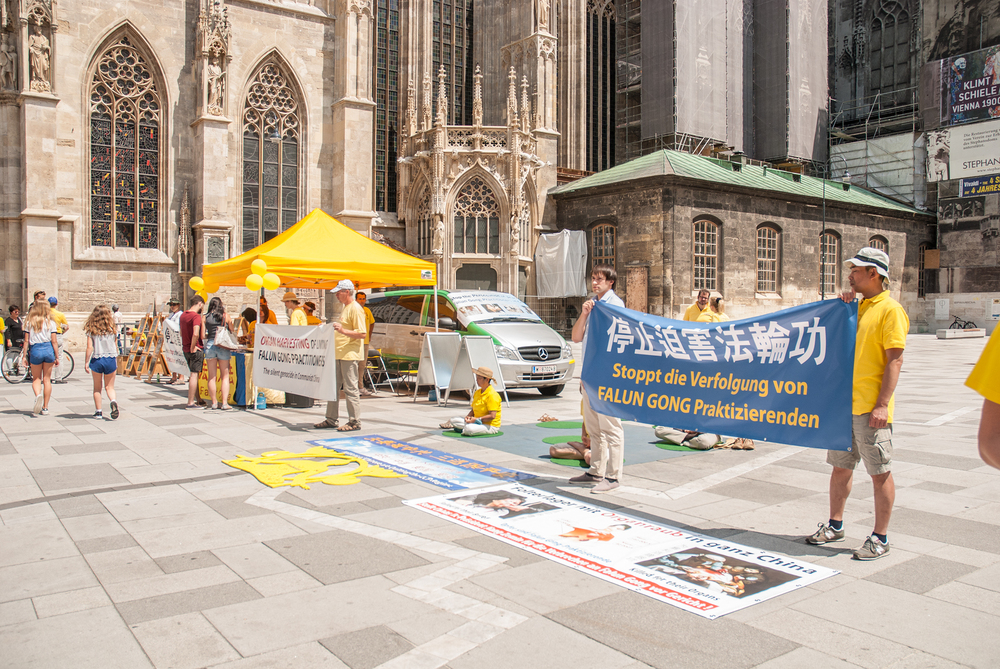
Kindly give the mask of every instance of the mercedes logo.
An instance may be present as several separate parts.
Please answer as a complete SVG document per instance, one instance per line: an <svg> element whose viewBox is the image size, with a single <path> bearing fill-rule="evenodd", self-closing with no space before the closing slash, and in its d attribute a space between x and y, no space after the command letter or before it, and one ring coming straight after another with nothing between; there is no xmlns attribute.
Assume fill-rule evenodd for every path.
<svg viewBox="0 0 1000 669"><path fill-rule="evenodd" d="M540 347L538 350L538 355L540 360L544 360L543 361L548 359L549 355L547 351L544 347Z"/></svg>

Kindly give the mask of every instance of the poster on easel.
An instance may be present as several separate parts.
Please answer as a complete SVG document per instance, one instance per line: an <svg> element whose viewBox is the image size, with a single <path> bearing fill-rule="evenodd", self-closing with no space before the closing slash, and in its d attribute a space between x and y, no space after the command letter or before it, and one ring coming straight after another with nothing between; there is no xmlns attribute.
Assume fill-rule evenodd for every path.
<svg viewBox="0 0 1000 669"><path fill-rule="evenodd" d="M494 372L493 383L498 393L502 394L508 406L510 405L492 337L477 335L463 337L462 342L444 399L446 406L452 390L461 390L469 392L470 398L476 387L475 375L472 370L481 367L487 367Z"/></svg>
<svg viewBox="0 0 1000 669"><path fill-rule="evenodd" d="M438 403L440 404L441 393L448 388L456 360L460 351L462 338L460 334L452 332L428 332L424 336L414 391L414 403L417 399L417 391L421 385L432 385L438 393Z"/></svg>

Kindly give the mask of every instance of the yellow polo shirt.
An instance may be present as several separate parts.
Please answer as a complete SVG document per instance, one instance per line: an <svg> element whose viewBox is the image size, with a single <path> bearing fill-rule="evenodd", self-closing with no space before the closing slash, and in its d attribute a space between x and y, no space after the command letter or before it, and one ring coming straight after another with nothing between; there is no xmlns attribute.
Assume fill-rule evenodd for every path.
<svg viewBox="0 0 1000 669"><path fill-rule="evenodd" d="M729 321L731 319L724 313L721 314L717 313L710 308L706 308L695 318L695 322L714 323Z"/></svg>
<svg viewBox="0 0 1000 669"><path fill-rule="evenodd" d="M336 360L361 360L365 359L364 350L364 340L351 338L337 332L335 336ZM363 311L358 301L353 301L344 308L341 315L340 322L344 329L359 332L365 332L365 320Z"/></svg>
<svg viewBox="0 0 1000 669"><path fill-rule="evenodd" d="M64 314L60 311L54 308L50 308L50 314L53 321L55 321L58 327L58 333L61 334L68 329L68 322Z"/></svg>
<svg viewBox="0 0 1000 669"><path fill-rule="evenodd" d="M854 368L852 413L856 416L872 412L877 401L887 360L885 349L904 349L909 328L909 321L905 311L900 304L891 298L886 290L870 299L863 299L859 306ZM888 422L892 424L894 407L894 394L888 402Z"/></svg>
<svg viewBox="0 0 1000 669"><path fill-rule="evenodd" d="M291 312L289 320L289 324L295 326L304 326L308 324L305 312L302 308L298 307Z"/></svg>
<svg viewBox="0 0 1000 669"><path fill-rule="evenodd" d="M488 413L492 411L496 411L495 418L489 422L484 421L484 425L500 428L501 422L501 400L499 394L491 384L485 390L477 388L473 396L471 406L473 414L476 418L480 418Z"/></svg>
<svg viewBox="0 0 1000 669"><path fill-rule="evenodd" d="M995 331L988 342L972 372L967 379L965 384L993 403L1000 404L1000 331Z"/></svg>
<svg viewBox="0 0 1000 669"><path fill-rule="evenodd" d="M375 319L370 309L366 306L364 307L365 317L365 331L366 335L364 340L366 347L370 341L370 331L371 325L375 323Z"/></svg>
<svg viewBox="0 0 1000 669"><path fill-rule="evenodd" d="M710 311L710 307L706 304L705 308L702 310L696 302L687 308L684 314L683 320L692 322L697 321L699 316L705 311Z"/></svg>

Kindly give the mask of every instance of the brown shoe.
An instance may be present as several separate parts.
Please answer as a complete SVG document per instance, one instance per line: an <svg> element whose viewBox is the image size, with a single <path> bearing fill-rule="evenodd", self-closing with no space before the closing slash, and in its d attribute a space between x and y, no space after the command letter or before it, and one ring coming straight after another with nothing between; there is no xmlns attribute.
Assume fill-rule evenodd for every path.
<svg viewBox="0 0 1000 669"><path fill-rule="evenodd" d="M570 478L569 481L571 483L598 483L604 481L603 477L596 477L591 475L588 471L578 476Z"/></svg>

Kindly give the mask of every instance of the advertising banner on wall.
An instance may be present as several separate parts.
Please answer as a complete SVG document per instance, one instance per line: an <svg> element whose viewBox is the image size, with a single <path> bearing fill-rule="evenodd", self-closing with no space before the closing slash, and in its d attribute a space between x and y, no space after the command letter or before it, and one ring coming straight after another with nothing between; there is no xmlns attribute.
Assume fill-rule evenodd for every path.
<svg viewBox="0 0 1000 669"><path fill-rule="evenodd" d="M994 174L989 176L961 179L960 195L962 198L992 193L1000 193L1000 174Z"/></svg>
<svg viewBox="0 0 1000 669"><path fill-rule="evenodd" d="M590 404L597 412L644 423L831 450L849 450L851 443L852 378L857 321L857 305L834 298L760 316L722 323L699 323L671 320L597 302L590 315L582 378Z"/></svg>
<svg viewBox="0 0 1000 669"><path fill-rule="evenodd" d="M255 385L320 400L337 401L334 329L331 325L311 326L281 326L258 324L255 330L253 381Z"/></svg>
<svg viewBox="0 0 1000 669"><path fill-rule="evenodd" d="M1000 118L1000 45L940 60L941 82L941 125L951 125Z"/></svg>
<svg viewBox="0 0 1000 669"><path fill-rule="evenodd" d="M713 619L833 576L837 571L772 552L682 530L515 483L402 502L413 507L572 568L706 618Z"/></svg>
<svg viewBox="0 0 1000 669"><path fill-rule="evenodd" d="M927 179L931 182L987 176L1000 172L1000 119L935 130L927 132L927 146L928 156Z"/></svg>

